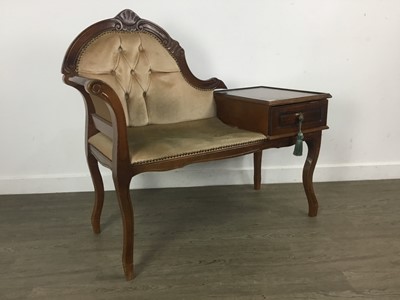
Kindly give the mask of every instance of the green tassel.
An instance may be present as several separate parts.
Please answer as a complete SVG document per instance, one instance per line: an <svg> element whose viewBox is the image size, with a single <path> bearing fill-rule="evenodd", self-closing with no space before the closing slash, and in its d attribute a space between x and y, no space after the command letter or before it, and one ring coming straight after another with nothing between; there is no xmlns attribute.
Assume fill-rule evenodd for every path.
<svg viewBox="0 0 400 300"><path fill-rule="evenodd" d="M303 152L303 142L304 136L302 132L298 132L297 137L293 154L296 156L302 156Z"/></svg>
<svg viewBox="0 0 400 300"><path fill-rule="evenodd" d="M297 113L298 119L298 127L299 125L297 137L293 154L296 156L302 156L303 150L303 144L304 136L302 132L302 124L304 120L304 116L303 113L299 113L298 115Z"/></svg>

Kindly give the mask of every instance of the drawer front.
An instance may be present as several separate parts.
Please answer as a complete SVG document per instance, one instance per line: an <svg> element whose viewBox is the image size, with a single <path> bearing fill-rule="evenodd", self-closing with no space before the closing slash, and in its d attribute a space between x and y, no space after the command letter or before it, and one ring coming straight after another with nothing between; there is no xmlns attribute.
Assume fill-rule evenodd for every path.
<svg viewBox="0 0 400 300"><path fill-rule="evenodd" d="M292 134L297 134L299 127L299 114L302 113L304 117L302 125L302 130L312 130L313 128L317 129L326 126L328 99L301 103L276 106L271 107L269 118L270 121L269 126L269 136Z"/></svg>

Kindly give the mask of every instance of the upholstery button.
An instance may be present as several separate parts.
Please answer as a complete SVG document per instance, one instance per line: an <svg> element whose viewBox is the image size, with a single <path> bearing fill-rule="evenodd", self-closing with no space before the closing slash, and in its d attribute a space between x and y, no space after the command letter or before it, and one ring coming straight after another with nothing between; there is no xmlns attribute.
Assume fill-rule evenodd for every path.
<svg viewBox="0 0 400 300"><path fill-rule="evenodd" d="M143 93L143 98L146 98L147 94L145 90Z"/></svg>
<svg viewBox="0 0 400 300"><path fill-rule="evenodd" d="M125 94L125 100L128 100L129 98L129 94L127 91Z"/></svg>
<svg viewBox="0 0 400 300"><path fill-rule="evenodd" d="M134 69L131 69L130 74L132 75L136 74L135 73Z"/></svg>
<svg viewBox="0 0 400 300"><path fill-rule="evenodd" d="M115 70L111 70L110 74L111 72L111 75L115 76L116 75L116 71Z"/></svg>
<svg viewBox="0 0 400 300"><path fill-rule="evenodd" d="M139 47L139 51L141 52L144 51L143 46L141 44Z"/></svg>
<svg viewBox="0 0 400 300"><path fill-rule="evenodd" d="M120 52L124 51L123 50L121 46L119 46L118 51Z"/></svg>

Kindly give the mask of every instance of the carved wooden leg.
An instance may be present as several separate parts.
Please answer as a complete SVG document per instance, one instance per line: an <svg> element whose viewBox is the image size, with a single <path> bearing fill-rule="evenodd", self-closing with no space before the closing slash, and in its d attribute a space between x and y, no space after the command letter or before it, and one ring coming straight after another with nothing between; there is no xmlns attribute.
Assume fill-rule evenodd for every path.
<svg viewBox="0 0 400 300"><path fill-rule="evenodd" d="M308 216L312 217L316 216L318 212L318 202L314 192L313 183L313 175L314 171L318 158L320 149L321 141L321 131L314 133L306 136L305 141L308 147L308 154L304 165L303 172L303 184L308 201L309 211Z"/></svg>
<svg viewBox="0 0 400 300"><path fill-rule="evenodd" d="M99 234L100 232L100 219L104 201L104 187L102 178L96 158L90 153L88 151L87 160L95 192L95 201L92 213L91 220L92 228L94 233Z"/></svg>
<svg viewBox="0 0 400 300"><path fill-rule="evenodd" d="M255 190L259 190L261 187L261 174L262 156L262 150L254 153L254 188Z"/></svg>
<svg viewBox="0 0 400 300"><path fill-rule="evenodd" d="M133 209L130 196L130 192L129 187L131 178L123 177L125 178L120 178L115 174L113 174L113 178L116 190L117 195L122 218L123 230L123 246L122 261L126 280L131 280L134 278L133 257L133 246L134 242L133 238L134 230L134 218Z"/></svg>

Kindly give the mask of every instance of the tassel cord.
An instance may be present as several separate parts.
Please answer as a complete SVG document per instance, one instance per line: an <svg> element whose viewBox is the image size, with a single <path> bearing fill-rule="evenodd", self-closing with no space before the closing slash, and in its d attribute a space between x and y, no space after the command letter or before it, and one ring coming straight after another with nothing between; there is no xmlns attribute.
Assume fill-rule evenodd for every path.
<svg viewBox="0 0 400 300"><path fill-rule="evenodd" d="M304 136L302 132L302 124L304 120L304 116L301 112L300 114L299 112L298 117L299 128L297 136L294 150L293 155L298 156L302 156L303 152L303 146Z"/></svg>

